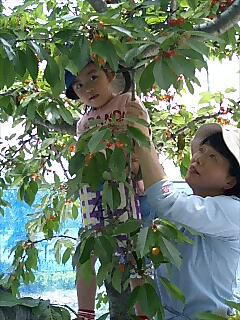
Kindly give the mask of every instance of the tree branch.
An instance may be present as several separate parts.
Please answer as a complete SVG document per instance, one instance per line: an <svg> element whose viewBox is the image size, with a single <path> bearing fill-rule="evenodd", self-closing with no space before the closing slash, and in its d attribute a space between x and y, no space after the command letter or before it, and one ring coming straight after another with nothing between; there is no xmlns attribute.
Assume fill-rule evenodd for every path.
<svg viewBox="0 0 240 320"><path fill-rule="evenodd" d="M39 125L45 128L54 130L56 132L66 133L74 136L76 133L76 126L77 122L76 120L72 126L65 123L66 124L58 125L54 125L49 122L47 122L43 120L39 117L34 119L34 124Z"/></svg>
<svg viewBox="0 0 240 320"><path fill-rule="evenodd" d="M207 115L203 115L195 118L189 122L184 126L179 129L173 134L171 138L174 139L179 135L185 133L185 131L192 127L192 125L202 123L206 121L206 120L213 119L220 115L222 113L218 112L216 113Z"/></svg>
<svg viewBox="0 0 240 320"><path fill-rule="evenodd" d="M58 236L53 236L49 238L43 238L39 240L34 241L28 240L26 241L27 245L29 242L30 246L31 244L36 245L34 244L40 243L44 241L51 241L52 239L56 239L63 238L72 240L77 241L77 238L69 236L63 235L56 235Z"/></svg>
<svg viewBox="0 0 240 320"><path fill-rule="evenodd" d="M212 34L220 35L226 32L240 21L240 0L236 0L231 6L216 19L213 21L198 26L193 30L206 32Z"/></svg>
<svg viewBox="0 0 240 320"><path fill-rule="evenodd" d="M177 7L177 0L171 0L171 9L172 17L176 17L176 13L178 5Z"/></svg>
<svg viewBox="0 0 240 320"><path fill-rule="evenodd" d="M201 31L210 34L220 35L225 33L226 32L240 21L240 0L235 0L235 2L224 12L220 15L214 20L194 27L195 32L196 31ZM159 51L159 45L152 45L145 50L143 54L144 59L145 58L149 58L149 57L158 55Z"/></svg>

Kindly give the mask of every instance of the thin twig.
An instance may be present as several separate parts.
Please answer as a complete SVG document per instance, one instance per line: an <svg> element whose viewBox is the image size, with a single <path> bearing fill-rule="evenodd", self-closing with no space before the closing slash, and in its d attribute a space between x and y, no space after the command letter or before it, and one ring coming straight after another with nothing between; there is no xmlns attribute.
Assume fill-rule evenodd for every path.
<svg viewBox="0 0 240 320"><path fill-rule="evenodd" d="M29 240L26 242L31 242L29 243L36 245L34 244L40 243L44 241L47 241L58 238L63 238L70 239L76 241L77 241L77 238L76 238L69 236L61 235L57 235L59 236L53 236L49 238L44 238L39 240L33 241Z"/></svg>

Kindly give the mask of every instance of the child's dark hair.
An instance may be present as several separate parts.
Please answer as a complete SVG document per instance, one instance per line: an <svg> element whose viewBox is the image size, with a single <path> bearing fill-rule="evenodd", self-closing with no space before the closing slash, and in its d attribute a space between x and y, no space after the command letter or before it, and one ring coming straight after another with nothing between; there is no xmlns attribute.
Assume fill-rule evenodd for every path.
<svg viewBox="0 0 240 320"><path fill-rule="evenodd" d="M240 198L240 166L235 158L226 145L221 132L212 135L203 140L201 144L207 144L211 146L225 158L228 160L230 165L229 170L229 174L234 177L236 178L236 185L232 188L225 191L224 195L231 196L235 196Z"/></svg>
<svg viewBox="0 0 240 320"><path fill-rule="evenodd" d="M128 92L130 89L132 84L131 77L129 70L120 64L118 66L118 70L116 72L117 73L121 73L123 77L125 84L125 85L121 94ZM106 65L99 67L102 68L105 73L110 72L116 73L112 71L108 63L104 64ZM96 63L92 60L90 60L87 64L87 65L91 64L95 64Z"/></svg>

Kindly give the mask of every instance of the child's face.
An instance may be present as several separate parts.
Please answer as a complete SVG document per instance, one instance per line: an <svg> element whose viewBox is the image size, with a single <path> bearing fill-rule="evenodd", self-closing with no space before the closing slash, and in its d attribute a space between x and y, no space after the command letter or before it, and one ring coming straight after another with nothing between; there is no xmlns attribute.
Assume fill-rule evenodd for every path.
<svg viewBox="0 0 240 320"><path fill-rule="evenodd" d="M188 170L186 177L186 181L190 186L193 190L195 194L202 196L214 196L224 194L225 190L230 189L236 184L236 179L229 175L229 161L218 152L214 148L207 144L204 144L199 147L198 151L194 153L191 160L191 164Z"/></svg>
<svg viewBox="0 0 240 320"><path fill-rule="evenodd" d="M73 89L74 91L81 101L81 102L94 108L99 108L103 106L110 101L113 95L111 84L112 79L113 81L114 75L110 72L105 72L101 69L96 66L92 63L90 63L83 69L77 77L73 85Z"/></svg>

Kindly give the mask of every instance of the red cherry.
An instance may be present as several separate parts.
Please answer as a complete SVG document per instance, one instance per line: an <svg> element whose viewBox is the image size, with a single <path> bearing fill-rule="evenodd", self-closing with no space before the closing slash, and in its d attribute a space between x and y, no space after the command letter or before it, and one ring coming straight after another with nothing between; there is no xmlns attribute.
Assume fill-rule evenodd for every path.
<svg viewBox="0 0 240 320"><path fill-rule="evenodd" d="M119 149L121 149L125 147L125 144L120 141L118 141L115 143L115 147Z"/></svg>
<svg viewBox="0 0 240 320"><path fill-rule="evenodd" d="M176 26L177 24L177 19L171 19L168 21L168 25L172 27Z"/></svg>
<svg viewBox="0 0 240 320"><path fill-rule="evenodd" d="M86 164L88 165L94 157L94 154L91 154L91 153L87 155L85 161Z"/></svg>
<svg viewBox="0 0 240 320"><path fill-rule="evenodd" d="M164 57L169 58L171 58L175 56L176 55L176 51L174 50L170 50L165 52L164 53Z"/></svg>
<svg viewBox="0 0 240 320"><path fill-rule="evenodd" d="M223 12L225 11L227 7L226 4L222 3L221 5L220 3L219 9L222 13Z"/></svg>
<svg viewBox="0 0 240 320"><path fill-rule="evenodd" d="M177 21L177 25L180 26L184 24L185 23L185 19L183 18L178 18Z"/></svg>
<svg viewBox="0 0 240 320"><path fill-rule="evenodd" d="M52 215L51 215L49 219L51 221L56 221L57 217Z"/></svg>
<svg viewBox="0 0 240 320"><path fill-rule="evenodd" d="M108 142L106 144L106 148L110 149L111 147L112 149L113 143L109 142Z"/></svg>

